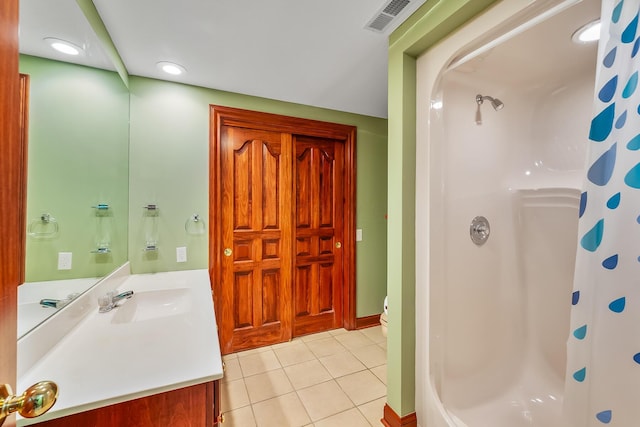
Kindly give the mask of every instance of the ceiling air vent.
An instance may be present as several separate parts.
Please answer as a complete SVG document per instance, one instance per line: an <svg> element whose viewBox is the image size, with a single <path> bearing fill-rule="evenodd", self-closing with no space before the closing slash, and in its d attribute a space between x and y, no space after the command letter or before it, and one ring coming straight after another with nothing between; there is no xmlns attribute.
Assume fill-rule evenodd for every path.
<svg viewBox="0 0 640 427"><path fill-rule="evenodd" d="M409 4L411 0L388 0L366 25L365 28L371 30L379 32L383 32L384 30L403 9Z"/></svg>

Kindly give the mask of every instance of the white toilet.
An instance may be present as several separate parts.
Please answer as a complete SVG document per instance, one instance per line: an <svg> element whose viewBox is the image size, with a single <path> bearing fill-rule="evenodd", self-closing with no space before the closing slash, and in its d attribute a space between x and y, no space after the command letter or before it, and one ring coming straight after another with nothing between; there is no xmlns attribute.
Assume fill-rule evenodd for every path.
<svg viewBox="0 0 640 427"><path fill-rule="evenodd" d="M388 312L387 297L385 297L384 303L384 307L383 312L380 317L381 331L384 337L387 337L387 316Z"/></svg>

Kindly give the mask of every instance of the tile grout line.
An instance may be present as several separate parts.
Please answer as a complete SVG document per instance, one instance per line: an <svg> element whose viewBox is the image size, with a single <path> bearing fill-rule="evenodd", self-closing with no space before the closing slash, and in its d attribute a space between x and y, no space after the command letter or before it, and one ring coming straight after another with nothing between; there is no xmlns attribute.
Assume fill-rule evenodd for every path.
<svg viewBox="0 0 640 427"><path fill-rule="evenodd" d="M379 341L360 331L342 331L335 333L327 331L317 338L310 338L298 337L286 343L264 347L264 350L252 351L252 353L240 356L241 352L232 357L237 360L241 376L243 386L248 399L248 404L226 412L228 413L251 406L251 412L255 425L259 426L254 405L291 394L288 392L255 402L250 401L249 388L245 379L281 369L284 374L285 379L296 397L310 422L303 426L313 426L318 422L349 411L356 408L358 412L367 422L371 424L361 407L382 398L386 398L386 394L372 399L357 405L338 380L347 376L367 371L376 380L383 384L386 390L386 383L371 370L386 365L386 354L384 363L369 367L353 352L365 347L376 346L386 352L383 346L384 341ZM312 419L298 392L325 383L333 381L347 398L352 406L346 409L316 420ZM303 363L316 361L326 370L330 377L317 383L297 388L286 369ZM334 376L320 359L324 357L329 357L346 352L365 368L337 376ZM271 351L279 367L258 372L245 376L245 370L240 362L242 358L261 354ZM283 349L302 344L304 349L311 354L314 358L296 363L290 363L286 367L283 363L284 354L278 355L277 350ZM324 356L319 356L309 347L308 343L332 338L343 349ZM355 345L351 344L347 347L342 340L350 341L346 337L340 340L336 337L348 335L357 336ZM363 338L370 342L357 345L357 341Z"/></svg>

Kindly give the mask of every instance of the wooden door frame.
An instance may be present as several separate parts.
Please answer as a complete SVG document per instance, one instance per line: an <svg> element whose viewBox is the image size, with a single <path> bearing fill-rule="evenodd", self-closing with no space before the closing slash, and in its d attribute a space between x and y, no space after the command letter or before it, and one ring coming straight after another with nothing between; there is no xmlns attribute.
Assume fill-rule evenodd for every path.
<svg viewBox="0 0 640 427"><path fill-rule="evenodd" d="M15 0L7 0L0 3L0 114L2 118L0 125L0 146L2 153L0 157L0 168L2 179L0 191L0 340L2 351L0 358L0 384L9 383L14 389L16 384L17 314L17 288L24 273L24 246L25 232L22 226L24 222L22 207L24 174L21 168L24 155L20 140L19 116L20 112L20 89L18 55L18 24L19 2ZM15 426L15 416L11 416L5 422L5 427Z"/></svg>
<svg viewBox="0 0 640 427"><path fill-rule="evenodd" d="M221 223L220 219L222 202L220 155L220 130L223 125L327 138L344 141L345 147L344 184L344 210L347 214L344 219L343 260L343 305L342 326L346 329L351 330L356 328L355 224L356 216L356 134L357 128L353 126L287 116L222 106L210 105L210 149L209 228L209 270L215 302L217 289L222 281L221 272L222 268ZM223 319L217 319L219 326ZM215 313L221 313L218 308Z"/></svg>
<svg viewBox="0 0 640 427"><path fill-rule="evenodd" d="M25 283L26 251L26 232L27 222L26 218L27 212L27 188L28 166L28 140L29 118L30 88L30 75L19 73L20 88L19 123L21 158L21 162L20 166L21 170L20 197L21 201L20 208L20 216L18 225L22 233L18 255L22 261L19 277L19 284Z"/></svg>

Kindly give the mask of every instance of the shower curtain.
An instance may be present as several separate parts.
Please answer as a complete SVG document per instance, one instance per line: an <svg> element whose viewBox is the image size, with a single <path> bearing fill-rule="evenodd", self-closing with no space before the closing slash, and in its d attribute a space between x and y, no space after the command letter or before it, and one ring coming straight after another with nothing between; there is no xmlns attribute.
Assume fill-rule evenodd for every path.
<svg viewBox="0 0 640 427"><path fill-rule="evenodd" d="M640 40L638 28L639 0L602 0L602 34L599 47L592 122L589 131L589 154L586 177L580 204L579 237L572 300L571 324L567 348L567 366L564 402L565 425L573 427L609 426L626 427L640 426L640 91L638 87L638 72L640 68Z"/></svg>

